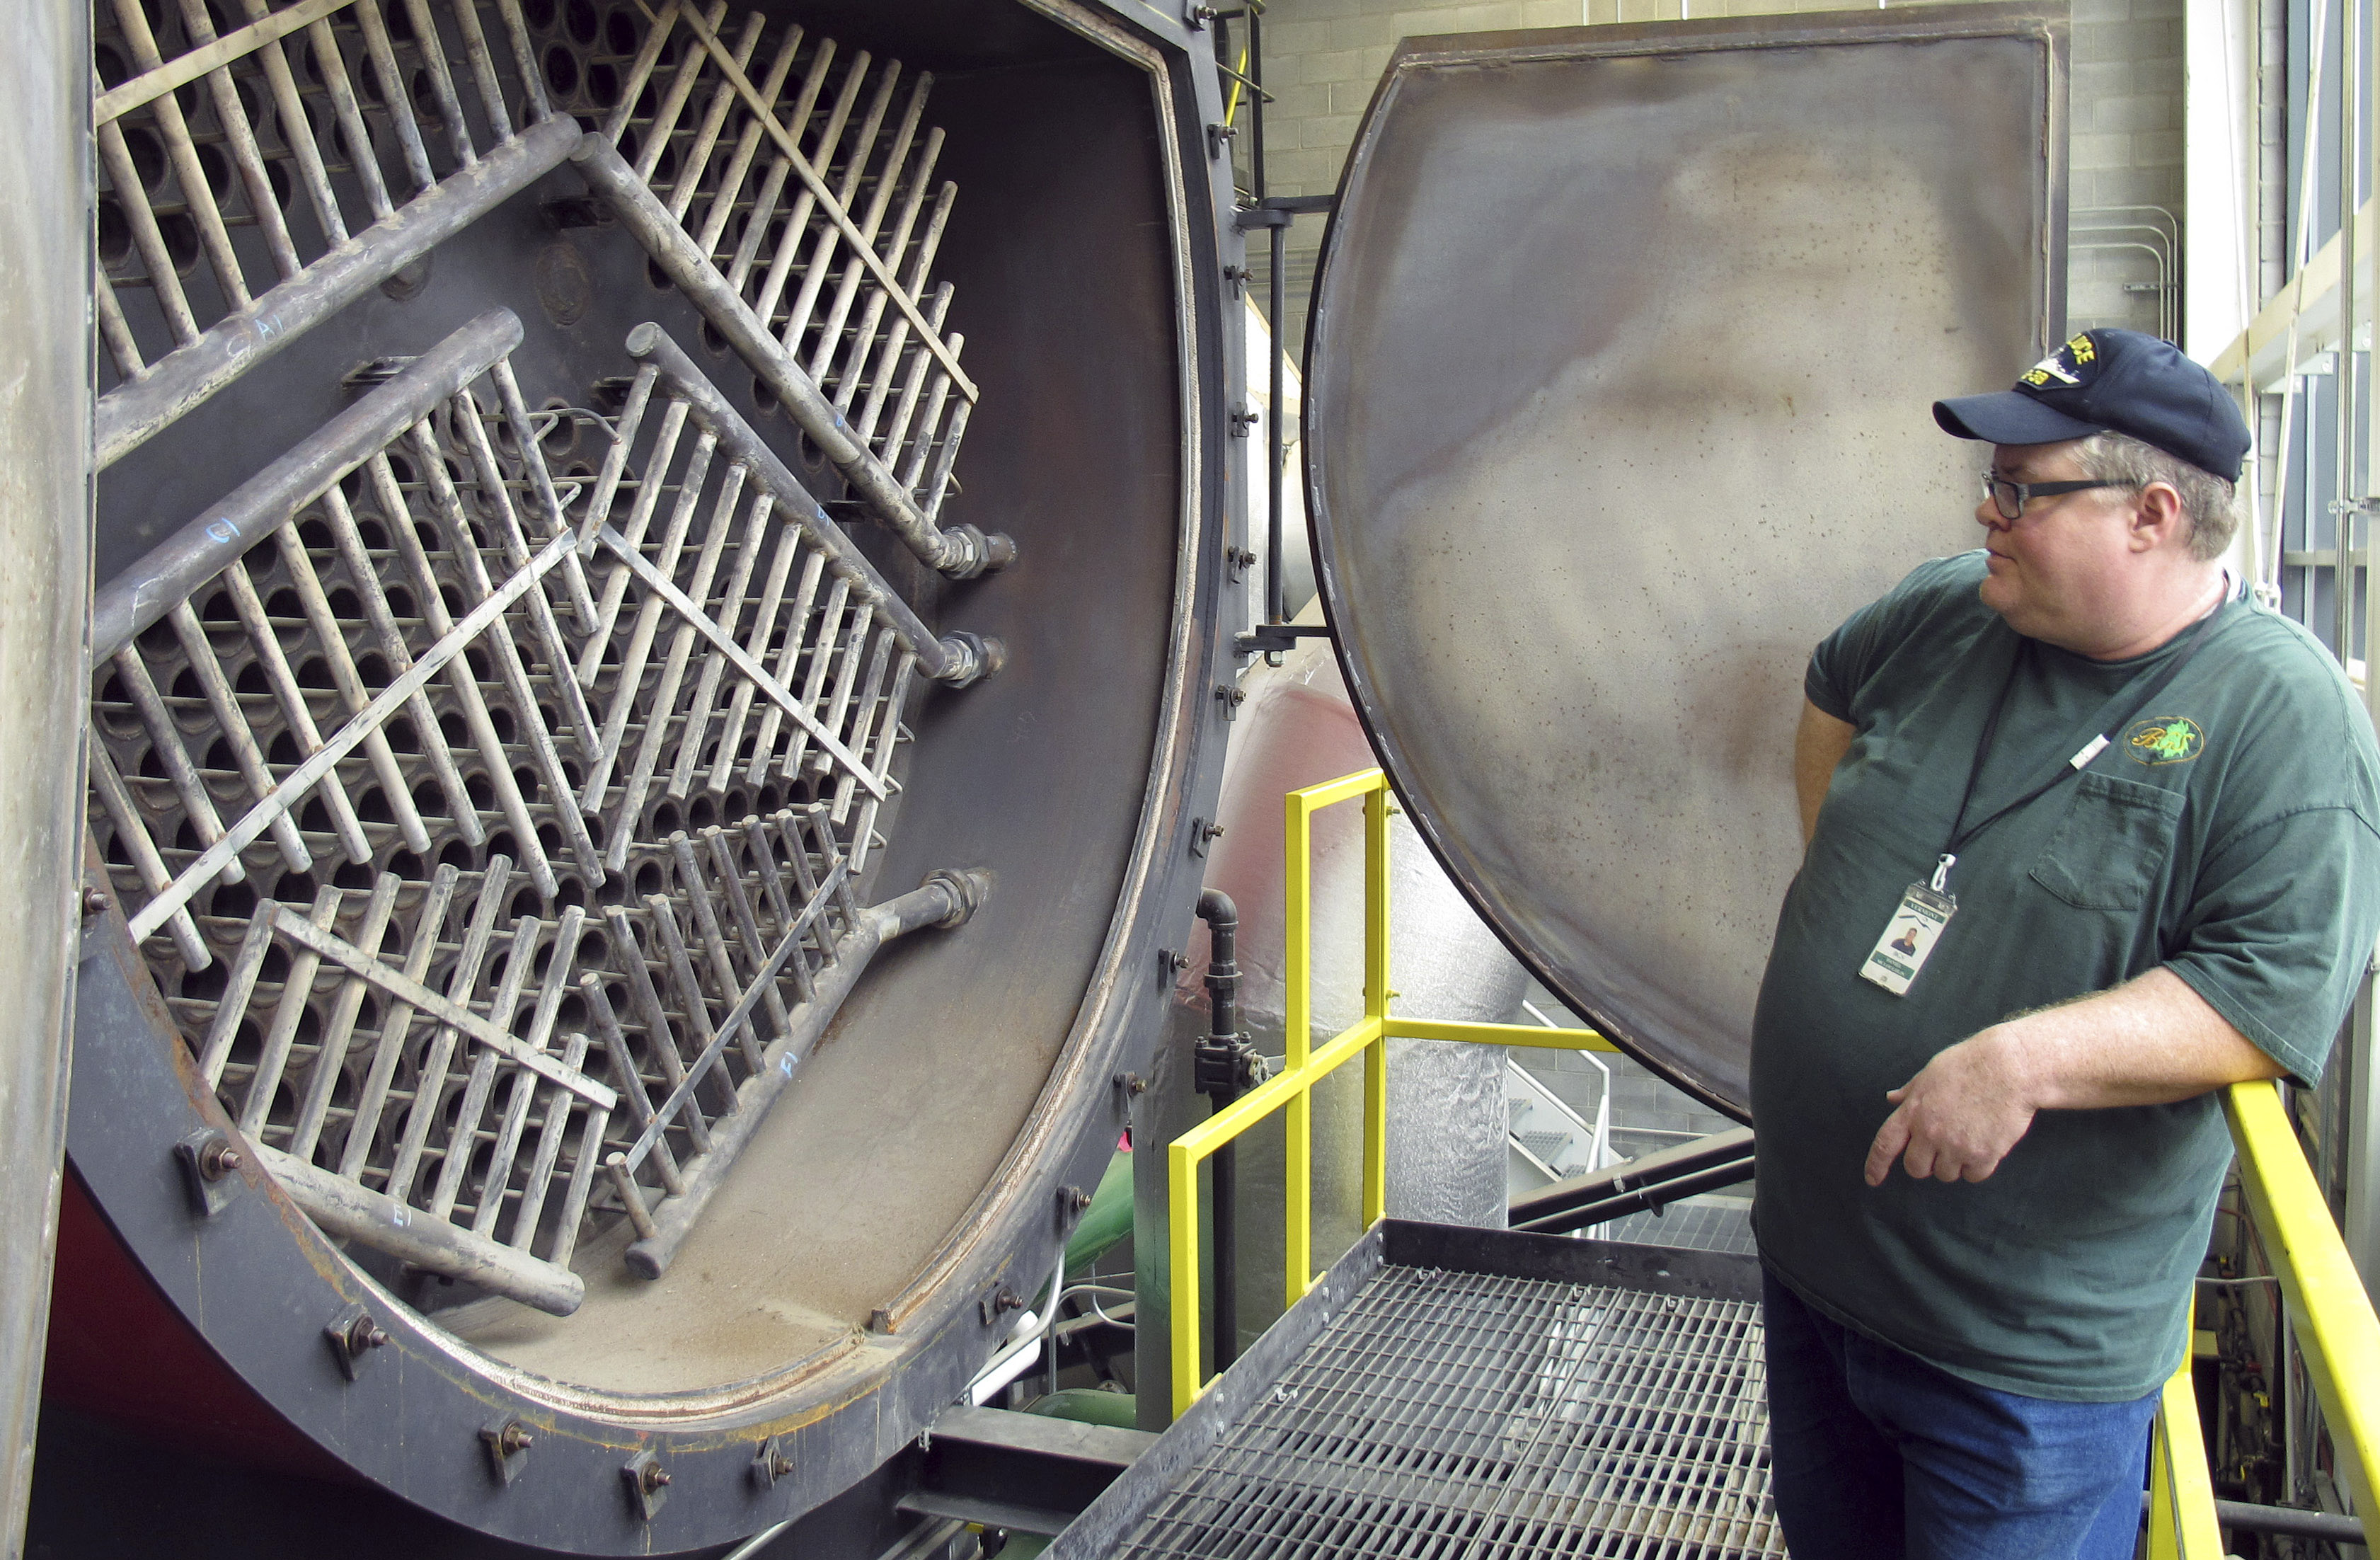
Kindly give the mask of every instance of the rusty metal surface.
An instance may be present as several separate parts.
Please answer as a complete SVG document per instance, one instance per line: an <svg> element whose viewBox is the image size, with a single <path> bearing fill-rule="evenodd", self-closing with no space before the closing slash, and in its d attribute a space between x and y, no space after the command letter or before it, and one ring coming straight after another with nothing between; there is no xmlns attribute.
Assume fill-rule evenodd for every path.
<svg viewBox="0 0 2380 1560"><path fill-rule="evenodd" d="M1491 924L1562 998L1682 1087L1741 1116L1746 1107L1749 1017L1778 903L1798 857L1788 756L1805 657L1817 638L1923 558L1974 545L1965 491L1975 453L1937 434L1926 408L1937 395L2007 383L2063 315L2049 257L2062 253L2065 9L2053 5L1961 6L1415 40L1394 57L1354 146L1318 277L1306 388L1311 514L1326 602L1359 710L1423 832Z"/></svg>

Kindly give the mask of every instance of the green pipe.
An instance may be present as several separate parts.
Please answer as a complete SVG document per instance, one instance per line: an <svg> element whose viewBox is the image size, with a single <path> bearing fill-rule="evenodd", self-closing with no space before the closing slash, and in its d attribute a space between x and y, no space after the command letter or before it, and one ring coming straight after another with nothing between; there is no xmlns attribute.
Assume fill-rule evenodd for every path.
<svg viewBox="0 0 2380 1560"><path fill-rule="evenodd" d="M1081 1422L1123 1429L1137 1429L1135 1395L1094 1388L1068 1388L1040 1397L1026 1408L1028 1413Z"/></svg>
<svg viewBox="0 0 2380 1560"><path fill-rule="evenodd" d="M1132 1158L1127 1151L1114 1153L1088 1206L1066 1247L1065 1262L1069 1277L1086 1275L1097 1260L1131 1235L1134 1216Z"/></svg>

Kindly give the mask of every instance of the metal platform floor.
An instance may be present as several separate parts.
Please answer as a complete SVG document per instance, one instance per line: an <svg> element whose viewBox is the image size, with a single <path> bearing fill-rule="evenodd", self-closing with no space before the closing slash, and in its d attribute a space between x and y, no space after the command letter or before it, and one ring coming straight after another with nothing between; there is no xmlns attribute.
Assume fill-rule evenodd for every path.
<svg viewBox="0 0 2380 1560"><path fill-rule="evenodd" d="M1386 1221L1370 1233L1048 1551L1049 1559L1406 1556L1441 1560L1784 1555L1771 1499L1757 1262L1744 1256Z"/></svg>

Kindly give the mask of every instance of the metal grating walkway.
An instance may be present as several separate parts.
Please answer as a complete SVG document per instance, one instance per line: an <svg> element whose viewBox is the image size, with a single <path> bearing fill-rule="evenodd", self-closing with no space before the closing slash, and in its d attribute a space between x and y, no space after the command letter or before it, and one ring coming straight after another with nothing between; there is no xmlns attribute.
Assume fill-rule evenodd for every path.
<svg viewBox="0 0 2380 1560"><path fill-rule="evenodd" d="M1239 1380L1263 1347L1227 1377L1242 1404L1131 1518L1108 1524L1123 1541L1101 1552L1134 1557L1415 1556L1441 1560L1784 1555L1768 1488L1769 1455L1759 1307L1740 1284L1659 1286L1691 1266L1730 1260L1636 1248L1615 1282L1401 1264L1393 1249L1355 1287L1269 1386ZM1548 1237L1468 1231L1475 1243L1538 1242ZM1167 1437L1201 1436L1201 1402ZM1562 1242L1574 1250L1612 1251L1598 1242Z"/></svg>

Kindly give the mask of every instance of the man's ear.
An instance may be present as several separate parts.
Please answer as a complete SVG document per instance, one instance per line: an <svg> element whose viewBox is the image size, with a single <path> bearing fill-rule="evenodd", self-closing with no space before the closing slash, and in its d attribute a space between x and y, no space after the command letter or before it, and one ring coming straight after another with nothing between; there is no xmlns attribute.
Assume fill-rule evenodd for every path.
<svg viewBox="0 0 2380 1560"><path fill-rule="evenodd" d="M2180 495L2171 484L2154 481L2141 489L2135 500L2130 528L2131 550L2144 553L2186 539L2190 525Z"/></svg>

